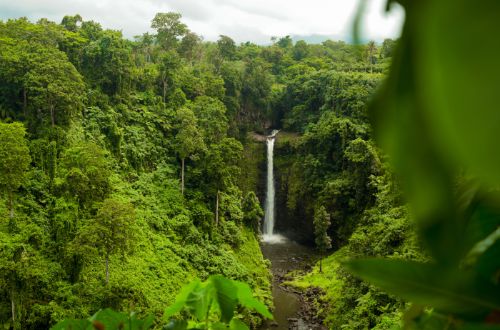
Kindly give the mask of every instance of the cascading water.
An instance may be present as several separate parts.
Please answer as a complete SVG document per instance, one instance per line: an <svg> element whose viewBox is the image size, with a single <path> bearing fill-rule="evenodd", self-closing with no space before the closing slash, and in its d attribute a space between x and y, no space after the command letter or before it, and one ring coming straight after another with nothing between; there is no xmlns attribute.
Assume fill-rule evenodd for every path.
<svg viewBox="0 0 500 330"><path fill-rule="evenodd" d="M273 156L275 137L268 137L267 140L267 190L266 197L265 214L263 234L266 236L272 236L274 228L274 203L275 195L273 163Z"/></svg>
<svg viewBox="0 0 500 330"><path fill-rule="evenodd" d="M274 170L273 162L274 154L274 146L276 134L278 133L278 130L273 130L271 135L267 137L266 144L267 142L267 188L265 210L265 215L263 229L263 241L267 242L271 242L280 241L282 238L282 236L274 234L275 214L274 205L275 207L275 193Z"/></svg>

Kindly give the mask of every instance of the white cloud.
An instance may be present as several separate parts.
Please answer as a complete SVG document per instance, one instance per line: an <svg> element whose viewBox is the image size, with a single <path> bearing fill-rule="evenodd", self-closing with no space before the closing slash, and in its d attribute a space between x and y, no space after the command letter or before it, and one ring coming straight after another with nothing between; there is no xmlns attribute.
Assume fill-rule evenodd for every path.
<svg viewBox="0 0 500 330"><path fill-rule="evenodd" d="M176 11L183 13L183 19L193 31L205 37L206 40L216 40L221 33L230 36L239 42L248 41L259 43L268 43L271 36L298 35L304 36L314 34L335 36L349 41L352 21L357 5L357 0L253 0L249 1L239 0L14 0L0 0L0 19L16 18L22 16L35 20L44 17L59 22L65 14L72 15L78 13L86 20L94 20L99 22L106 28L122 30L125 36L130 37L141 34L150 30L150 21L157 12ZM382 40L387 37L398 37L403 16L402 9L396 8L388 16L384 15L385 0L370 0L364 22L364 36L368 39Z"/></svg>

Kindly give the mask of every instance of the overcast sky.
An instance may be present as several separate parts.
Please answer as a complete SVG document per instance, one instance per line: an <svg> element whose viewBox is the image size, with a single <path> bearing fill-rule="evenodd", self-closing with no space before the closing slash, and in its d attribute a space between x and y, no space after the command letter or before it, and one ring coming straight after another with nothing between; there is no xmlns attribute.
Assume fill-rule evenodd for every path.
<svg viewBox="0 0 500 330"><path fill-rule="evenodd" d="M297 36L320 35L327 35L335 39L349 41L351 24L358 1L354 0L0 0L0 19L17 18L23 16L35 21L43 17L59 23L64 15L80 14L84 20L94 20L102 24L104 28L120 30L129 38L150 31L150 23L156 12L179 11L183 16L183 20L191 30L201 35L207 40L216 40L220 34L228 35L238 42L249 41L261 44L269 42L271 36L293 35ZM364 22L364 38L380 41L388 37L395 37L399 36L403 13L400 8L394 8L388 16L384 12L384 0L368 0L369 4Z"/></svg>

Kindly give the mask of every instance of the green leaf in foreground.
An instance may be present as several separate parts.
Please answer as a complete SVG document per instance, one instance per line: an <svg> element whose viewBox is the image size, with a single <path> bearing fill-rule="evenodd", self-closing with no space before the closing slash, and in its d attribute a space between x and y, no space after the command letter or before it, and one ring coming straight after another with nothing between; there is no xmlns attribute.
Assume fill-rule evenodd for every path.
<svg viewBox="0 0 500 330"><path fill-rule="evenodd" d="M188 323L186 320L172 320L165 326L164 327L165 330L183 330L187 329Z"/></svg>
<svg viewBox="0 0 500 330"><path fill-rule="evenodd" d="M242 306L256 311L263 316L269 319L273 319L273 315L269 312L266 306L261 302L253 297L252 291L248 284L236 281L234 281L235 286L237 287L237 291L238 301Z"/></svg>
<svg viewBox="0 0 500 330"><path fill-rule="evenodd" d="M174 304L166 308L164 312L164 320L168 320L174 315L181 311L184 307L186 303L188 297L193 290L201 284L201 281L197 279L193 281L184 287L182 289L178 295L177 294L176 300Z"/></svg>
<svg viewBox="0 0 500 330"><path fill-rule="evenodd" d="M448 316L433 312L421 314L418 318L411 320L406 320L404 329L413 330L422 329L426 329L433 330L431 329L466 330L500 330L500 325L479 323L465 323Z"/></svg>
<svg viewBox="0 0 500 330"><path fill-rule="evenodd" d="M135 313L130 314L129 323L129 329L136 329L140 330L149 329L153 326L154 322L154 316L152 315L147 316L144 320L142 320L138 319Z"/></svg>
<svg viewBox="0 0 500 330"><path fill-rule="evenodd" d="M237 304L237 289L231 280L225 278L221 276L214 276L210 278L216 290L215 291L216 299L220 309L221 315L221 321L227 323L233 318L234 314L234 310Z"/></svg>
<svg viewBox="0 0 500 330"><path fill-rule="evenodd" d="M91 317L90 321L94 322L98 322L103 325L107 329L125 329L128 322L128 316L114 311L110 309L105 309L99 311Z"/></svg>
<svg viewBox="0 0 500 330"><path fill-rule="evenodd" d="M230 323L230 330L249 330L248 326L244 323L238 319L232 319Z"/></svg>
<svg viewBox="0 0 500 330"><path fill-rule="evenodd" d="M92 324L90 321L86 320L65 320L58 323L50 329L53 330L83 330L92 329Z"/></svg>
<svg viewBox="0 0 500 330"><path fill-rule="evenodd" d="M176 314L185 309L199 321L204 321L209 314L215 310L212 309L214 302L220 313L220 320L224 323L228 324L233 318L235 310L238 304L247 309L254 310L266 318L272 319L273 317L264 304L253 297L252 291L248 284L228 279L221 276L216 275L211 277L205 282L195 280L182 289L173 305L167 308L164 313L164 320L167 321Z"/></svg>
<svg viewBox="0 0 500 330"><path fill-rule="evenodd" d="M498 288L485 281L480 281L475 274L458 270L446 270L434 265L407 261L379 259L360 259L345 263L346 268L354 274L388 292L420 305L433 307L440 311L454 313L469 317L483 317L493 310L500 309L500 293Z"/></svg>

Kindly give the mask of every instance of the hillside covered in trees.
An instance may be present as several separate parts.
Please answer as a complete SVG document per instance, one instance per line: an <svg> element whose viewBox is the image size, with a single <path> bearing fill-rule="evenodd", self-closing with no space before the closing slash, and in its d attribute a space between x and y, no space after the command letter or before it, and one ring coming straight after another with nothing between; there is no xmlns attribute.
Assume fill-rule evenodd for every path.
<svg viewBox="0 0 500 330"><path fill-rule="evenodd" d="M293 274L290 285L303 290L313 287L322 289L314 302L326 326L333 329L390 329L401 324L403 312L411 308L409 304L353 276L340 261L365 256L425 261L431 258L421 250L400 185L384 153L376 146L367 104L388 73L397 42L388 38L381 44L354 45L329 40L317 45L293 40L288 36L273 39L268 47L247 42L237 45L230 37L221 35L217 42L206 42L183 23L180 13L158 13L150 24L156 33L146 33L129 41L118 31L103 29L99 23L78 16L65 16L60 24L43 19L34 23L24 18L0 21L0 325L7 329L46 329L64 319L85 318L103 308L154 316L159 321L166 307L172 304L180 288L195 278L207 279L216 274L250 284L255 298L272 308L271 273L258 245L265 196L261 190L263 149L258 137L280 129L276 144L277 198L279 214L278 229L305 244L316 244L327 257L309 273ZM255 313L240 311L240 319L256 329L263 320Z"/></svg>

